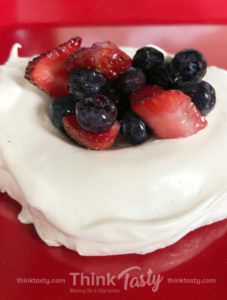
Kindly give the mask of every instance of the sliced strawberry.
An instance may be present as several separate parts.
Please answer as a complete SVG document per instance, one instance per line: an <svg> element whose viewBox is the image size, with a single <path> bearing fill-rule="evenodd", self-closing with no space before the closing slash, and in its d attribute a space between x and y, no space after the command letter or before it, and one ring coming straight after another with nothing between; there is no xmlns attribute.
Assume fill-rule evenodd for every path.
<svg viewBox="0 0 227 300"><path fill-rule="evenodd" d="M102 150L111 147L115 140L119 132L121 124L117 121L113 124L111 128L104 132L99 134L86 131L80 127L76 119L75 115L71 115L69 116L65 116L63 119L64 128L69 136L79 144L85 147L86 148L96 150Z"/></svg>
<svg viewBox="0 0 227 300"><path fill-rule="evenodd" d="M131 58L125 53L117 47L114 43L108 41L101 43L95 43L89 48L82 48L77 51L68 57L66 64L66 69L69 74L74 70L81 67L85 67L99 71L109 80L117 78L118 76L131 66L132 62Z"/></svg>
<svg viewBox="0 0 227 300"><path fill-rule="evenodd" d="M147 85L140 89L130 95L130 99L131 105L135 103L139 102L139 103L147 100L148 99L149 99L157 94L158 94L164 91L164 90L161 86L155 85Z"/></svg>
<svg viewBox="0 0 227 300"><path fill-rule="evenodd" d="M76 51L80 46L82 41L80 37L75 37L77 38L73 38L67 42L56 47L51 50L36 57L28 63L25 74L25 78L35 85L49 94L55 98L67 95L68 93L68 86L69 76L65 70L65 62L69 55Z"/></svg>
<svg viewBox="0 0 227 300"><path fill-rule="evenodd" d="M178 90L169 90L160 92L151 92L150 98L147 92L148 88L146 87L147 90L143 91L139 90L132 94L130 99L132 110L143 119L146 124L153 130L157 137L162 138L176 138L189 136L196 133L207 126L207 121L194 104L189 96ZM143 98L140 97L143 94L147 95Z"/></svg>

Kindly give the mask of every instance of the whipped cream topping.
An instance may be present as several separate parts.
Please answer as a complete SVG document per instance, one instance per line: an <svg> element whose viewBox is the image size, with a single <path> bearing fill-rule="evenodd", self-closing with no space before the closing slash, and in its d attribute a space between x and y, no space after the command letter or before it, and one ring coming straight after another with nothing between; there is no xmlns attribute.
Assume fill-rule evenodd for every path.
<svg viewBox="0 0 227 300"><path fill-rule="evenodd" d="M48 114L48 108L52 100L49 96L25 80L24 73L29 58L19 58L17 52L19 45L13 47L8 63L0 67L0 190L9 194L23 206L19 218L21 222L34 224L41 239L50 246L58 246L63 245L84 255L108 255L132 253L144 254L174 243L190 231L207 224L223 219L227 217L227 101L227 71L210 66L204 79L213 85L216 91L217 101L215 108L208 116L208 127L191 137L168 140L150 140L138 146L102 151L93 151L79 147L53 126ZM131 57L137 50L124 48ZM170 57L165 52L166 60Z"/></svg>

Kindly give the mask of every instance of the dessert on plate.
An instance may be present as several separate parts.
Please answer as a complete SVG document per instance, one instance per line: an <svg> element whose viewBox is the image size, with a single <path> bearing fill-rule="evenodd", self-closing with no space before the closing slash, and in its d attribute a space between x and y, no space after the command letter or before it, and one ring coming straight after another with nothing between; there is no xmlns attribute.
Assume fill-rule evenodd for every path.
<svg viewBox="0 0 227 300"><path fill-rule="evenodd" d="M156 46L149 46L139 49L119 48L112 42L95 43L90 47L81 47L81 38L75 38L34 58L21 58L17 56L18 44L14 45L7 63L0 68L0 188L23 206L18 218L25 223L33 223L40 238L50 246L65 246L83 255L108 255L132 253L144 254L174 243L190 231L202 226L227 217L227 183L225 173L227 166L226 152L227 148L227 71L214 67L207 67L205 56L195 49L185 49L172 56Z"/></svg>

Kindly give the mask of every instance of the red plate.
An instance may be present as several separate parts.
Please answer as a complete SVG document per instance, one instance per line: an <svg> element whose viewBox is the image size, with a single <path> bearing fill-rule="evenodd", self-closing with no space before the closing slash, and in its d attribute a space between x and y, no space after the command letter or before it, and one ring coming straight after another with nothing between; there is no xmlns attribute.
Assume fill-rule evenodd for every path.
<svg viewBox="0 0 227 300"><path fill-rule="evenodd" d="M1 239L0 252L0 300L23 299L137 299L208 299L226 299L227 291L226 281L227 269L227 220L222 221L199 229L189 234L175 244L168 247L143 256L137 255L129 255L110 257L82 257L77 254L62 247L58 248L52 248L45 245L38 237L33 227L21 224L17 219L20 207L17 203L5 195L0 194L0 235ZM84 44L88 45L95 41L100 41L109 39L121 45L141 47L149 43L154 43L172 52L188 47L195 47L204 53L208 59L208 63L227 68L226 54L227 50L227 26L153 26L107 27L52 27L45 25L30 25L26 24L3 27L0 30L1 43L0 54L0 63L4 62L13 43L20 42L23 46L20 55L30 55L41 52L76 35L84 36Z"/></svg>

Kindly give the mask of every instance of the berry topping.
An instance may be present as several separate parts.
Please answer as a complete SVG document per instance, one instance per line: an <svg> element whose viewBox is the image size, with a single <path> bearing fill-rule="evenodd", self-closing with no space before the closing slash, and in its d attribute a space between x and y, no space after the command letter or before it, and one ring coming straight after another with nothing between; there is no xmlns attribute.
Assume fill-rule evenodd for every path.
<svg viewBox="0 0 227 300"><path fill-rule="evenodd" d="M133 59L133 61L132 63L134 67L137 67L142 69L145 71L146 71L152 68L156 65L164 62L164 57L163 53L156 49L152 47L145 47L138 50L137 51Z"/></svg>
<svg viewBox="0 0 227 300"><path fill-rule="evenodd" d="M68 73L70 73L78 68L84 67L96 70L102 73L109 80L115 79L122 73L131 66L131 58L114 44L108 41L108 42L99 43L95 43L89 48L82 48L77 51L68 57L66 64L66 69Z"/></svg>
<svg viewBox="0 0 227 300"><path fill-rule="evenodd" d="M206 115L212 110L215 105L216 101L216 94L214 89L209 83L205 81L202 81L197 83L191 84L185 84L178 87L178 89L179 89L189 96L190 96L192 100L199 110L203 115Z"/></svg>
<svg viewBox="0 0 227 300"><path fill-rule="evenodd" d="M133 96L133 93L131 99L132 103L131 106L133 111L140 116L149 127L153 130L157 137L164 139L165 138L175 138L184 137L192 135L196 133L202 129L207 126L207 122L197 108L192 102L190 97L186 95L182 92L178 90L169 90L157 93L156 93L139 101L135 101L136 95L138 92L139 96L137 99L141 97L140 91L135 92Z"/></svg>
<svg viewBox="0 0 227 300"><path fill-rule="evenodd" d="M205 75L206 71L206 60L202 53L198 52L197 50L191 49L187 49L181 51L176 54L171 62L168 66L168 75L171 80L174 84L179 84L185 82L194 82L198 81Z"/></svg>
<svg viewBox="0 0 227 300"><path fill-rule="evenodd" d="M101 92L101 91L104 87L106 85L107 81L103 74L97 71L91 69L85 68L79 68L77 69L71 73L69 83L69 92L71 96L74 100L78 101L86 97L95 95Z"/></svg>
<svg viewBox="0 0 227 300"><path fill-rule="evenodd" d="M96 150L102 150L111 147L115 140L118 135L120 128L121 124L117 121L106 131L100 134L88 132L81 128L76 119L75 115L73 116L65 116L63 119L64 128L68 135L75 141L86 148Z"/></svg>
<svg viewBox="0 0 227 300"><path fill-rule="evenodd" d="M75 103L70 97L66 96L62 97L61 97L52 102L52 103L50 107L50 111L49 111L51 119L55 127L60 128L58 129L63 129L63 124L62 120L64 116L71 115L75 115Z"/></svg>
<svg viewBox="0 0 227 300"><path fill-rule="evenodd" d="M156 48L150 47L139 48L132 59L110 41L92 44L92 46L80 48L81 44L81 38L77 37L35 58L29 62L26 69L25 78L55 98L50 108L50 116L54 126L68 134L75 141L86 148L99 150L111 147L118 135L120 128L125 139L130 143L134 145L142 143L147 140L151 129L158 138L179 138L193 135L207 126L207 122L204 116L212 110L216 102L215 89L207 82L201 81L206 72L206 59L201 53L193 49L186 49L179 52L170 60L164 60L164 54Z"/></svg>
<svg viewBox="0 0 227 300"><path fill-rule="evenodd" d="M72 39L67 42L56 47L51 50L36 57L28 63L25 74L25 78L38 87L48 93L55 98L67 95L68 93L68 84L69 76L65 70L65 62L68 57L80 47L81 43L81 37L77 37Z"/></svg>
<svg viewBox="0 0 227 300"><path fill-rule="evenodd" d="M121 129L122 133L131 144L140 144L144 142L148 139L148 129L145 123L135 114L131 111L129 110L123 116L121 121L122 125Z"/></svg>
<svg viewBox="0 0 227 300"><path fill-rule="evenodd" d="M145 75L141 69L131 67L122 74L120 75L116 81L116 84L118 88L121 92L125 94L129 94L143 87L146 83L146 79Z"/></svg>
<svg viewBox="0 0 227 300"><path fill-rule="evenodd" d="M77 120L80 126L85 130L89 132L96 133L102 133L109 129L115 121L117 116L117 110L116 106L110 99L110 98L104 95L96 95L91 97L87 97L80 101L76 105L76 114Z"/></svg>

